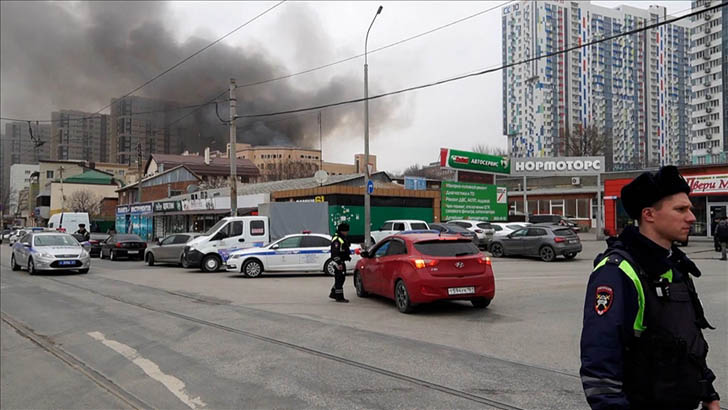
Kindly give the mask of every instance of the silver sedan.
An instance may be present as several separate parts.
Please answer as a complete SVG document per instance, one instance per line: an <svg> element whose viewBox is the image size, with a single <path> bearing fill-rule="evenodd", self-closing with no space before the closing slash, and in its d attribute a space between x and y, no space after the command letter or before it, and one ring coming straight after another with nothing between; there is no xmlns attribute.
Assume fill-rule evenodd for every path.
<svg viewBox="0 0 728 410"><path fill-rule="evenodd" d="M44 232L28 233L20 238L13 246L11 258L11 270L18 270L25 267L31 275L44 271L63 271L74 270L80 273L88 273L90 266L90 255L73 236L64 233Z"/></svg>

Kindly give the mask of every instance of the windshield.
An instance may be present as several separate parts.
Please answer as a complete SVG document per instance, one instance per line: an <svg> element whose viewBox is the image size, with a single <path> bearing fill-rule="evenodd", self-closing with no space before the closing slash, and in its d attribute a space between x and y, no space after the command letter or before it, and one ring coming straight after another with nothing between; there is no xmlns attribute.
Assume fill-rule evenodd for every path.
<svg viewBox="0 0 728 410"><path fill-rule="evenodd" d="M34 246L78 246L79 244L76 239L69 235L44 235L40 236L36 236L34 242Z"/></svg>
<svg viewBox="0 0 728 410"><path fill-rule="evenodd" d="M209 230L204 233L205 236L209 236L213 234L223 225L227 222L225 219L222 219L219 221L209 229Z"/></svg>

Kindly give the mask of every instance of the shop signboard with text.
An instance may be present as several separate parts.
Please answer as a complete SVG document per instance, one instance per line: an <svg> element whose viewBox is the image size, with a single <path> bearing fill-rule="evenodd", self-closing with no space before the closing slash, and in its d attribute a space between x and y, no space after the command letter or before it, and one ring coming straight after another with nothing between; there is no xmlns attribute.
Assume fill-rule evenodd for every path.
<svg viewBox="0 0 728 410"><path fill-rule="evenodd" d="M440 166L460 170L475 172L491 173L506 174L510 174L511 170L510 159L507 157L451 149L445 148L441 148L440 161Z"/></svg>
<svg viewBox="0 0 728 410"><path fill-rule="evenodd" d="M691 195L701 195L724 194L728 193L728 174L716 174L712 175L707 175L685 176L685 179L691 189Z"/></svg>
<svg viewBox="0 0 728 410"><path fill-rule="evenodd" d="M441 220L445 221L457 219L465 219L489 221L506 221L508 214L506 188L494 185L443 181L441 191Z"/></svg>
<svg viewBox="0 0 728 410"><path fill-rule="evenodd" d="M576 175L595 175L604 173L605 169L605 164L604 157L544 157L540 158L512 158L511 175L516 176L542 176L565 175L573 176Z"/></svg>

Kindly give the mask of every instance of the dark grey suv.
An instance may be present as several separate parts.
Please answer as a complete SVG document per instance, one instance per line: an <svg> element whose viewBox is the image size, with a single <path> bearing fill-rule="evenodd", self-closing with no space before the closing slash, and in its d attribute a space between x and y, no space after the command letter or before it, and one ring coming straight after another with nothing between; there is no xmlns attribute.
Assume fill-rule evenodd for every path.
<svg viewBox="0 0 728 410"><path fill-rule="evenodd" d="M582 245L578 236L571 228L551 225L532 225L513 232L506 236L495 236L490 244L489 250L493 256L498 257L510 255L535 256L546 262L553 261L557 256L562 255L567 259L573 259L582 249Z"/></svg>

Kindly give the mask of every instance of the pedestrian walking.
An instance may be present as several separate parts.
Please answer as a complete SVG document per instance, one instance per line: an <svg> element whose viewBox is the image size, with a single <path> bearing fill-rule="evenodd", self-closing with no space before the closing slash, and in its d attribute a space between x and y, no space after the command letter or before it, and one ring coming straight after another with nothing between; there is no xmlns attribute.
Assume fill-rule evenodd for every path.
<svg viewBox="0 0 728 410"><path fill-rule="evenodd" d="M675 166L665 166L655 173L644 172L621 190L621 201L628 215L638 222L638 226L627 226L617 238L609 238L607 251L597 256L587 287L581 339L581 365L580 374L586 398L592 409L692 410L702 403L704 409L719 410L719 396L712 384L716 378L706 362L708 349L702 330L712 328L706 318L691 276L700 277L701 271L680 249L673 245L673 241L685 241L696 218L691 211L690 188Z"/></svg>
<svg viewBox="0 0 728 410"><path fill-rule="evenodd" d="M716 228L715 236L716 236L721 248L721 256L720 260L727 260L726 255L727 257L728 241L728 218L723 218L720 222Z"/></svg>
<svg viewBox="0 0 728 410"><path fill-rule="evenodd" d="M344 296L343 289L343 285L345 281L345 277L346 269L345 262L351 260L350 251L350 243L348 239L348 235L350 228L347 223L342 223L338 225L336 233L332 239L331 246L331 257L334 263L335 269L334 280L334 284L331 290L329 297L336 300L337 302L346 303L350 302Z"/></svg>

